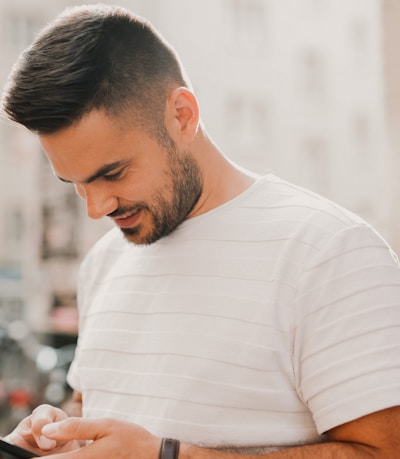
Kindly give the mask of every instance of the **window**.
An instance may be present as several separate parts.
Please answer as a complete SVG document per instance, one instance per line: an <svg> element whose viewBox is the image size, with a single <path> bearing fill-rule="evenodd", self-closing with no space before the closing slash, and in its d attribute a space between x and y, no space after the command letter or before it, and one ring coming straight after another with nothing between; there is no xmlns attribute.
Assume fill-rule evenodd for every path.
<svg viewBox="0 0 400 459"><path fill-rule="evenodd" d="M307 100L311 102L319 102L323 100L327 93L327 76L325 60L322 54L317 51L312 50L307 52L302 56L300 64L300 84L301 90Z"/></svg>
<svg viewBox="0 0 400 459"><path fill-rule="evenodd" d="M365 156L369 154L370 150L371 140L371 129L369 116L365 113L359 113L354 117L351 128L352 130L352 140L354 145L354 149L358 154L360 156L359 160L366 160Z"/></svg>
<svg viewBox="0 0 400 459"><path fill-rule="evenodd" d="M13 244L13 250L22 243L24 232L24 223L25 223L21 207L9 209L8 215L9 217L6 221L6 239L9 248Z"/></svg>
<svg viewBox="0 0 400 459"><path fill-rule="evenodd" d="M42 166L40 177L42 194L41 204L42 230L42 235L41 256L43 260L54 259L72 259L78 257L78 239L79 200L72 187L62 183L55 178L52 172L44 154L41 158Z"/></svg>
<svg viewBox="0 0 400 459"><path fill-rule="evenodd" d="M367 23L363 18L359 18L353 22L350 33L351 33L351 43L354 50L355 58L359 61L363 61L368 55L370 36L370 31Z"/></svg>
<svg viewBox="0 0 400 459"><path fill-rule="evenodd" d="M268 107L264 96L260 96L243 94L235 94L227 102L226 107L227 113L226 117L230 134L236 139L236 142L243 146L260 146L265 145L268 132Z"/></svg>
<svg viewBox="0 0 400 459"><path fill-rule="evenodd" d="M234 42L250 50L263 48L265 43L266 26L265 19L266 19L265 0L228 0L232 11L232 29L234 40Z"/></svg>
<svg viewBox="0 0 400 459"><path fill-rule="evenodd" d="M327 0L305 0L305 6L309 8L313 12L317 13L321 13L325 12L326 8L327 8L328 4Z"/></svg>
<svg viewBox="0 0 400 459"><path fill-rule="evenodd" d="M299 104L302 110L309 115L318 116L322 116L326 111L329 100L329 80L330 76L328 70L328 56L318 49L312 47L301 51L298 56L296 76L296 90L299 100Z"/></svg>
<svg viewBox="0 0 400 459"><path fill-rule="evenodd" d="M306 139L303 143L299 159L299 165L300 179L304 185L308 187L312 190L323 195L328 196L330 191L329 181L330 177L329 173L330 167L328 153L328 148L325 140L318 137L313 137Z"/></svg>

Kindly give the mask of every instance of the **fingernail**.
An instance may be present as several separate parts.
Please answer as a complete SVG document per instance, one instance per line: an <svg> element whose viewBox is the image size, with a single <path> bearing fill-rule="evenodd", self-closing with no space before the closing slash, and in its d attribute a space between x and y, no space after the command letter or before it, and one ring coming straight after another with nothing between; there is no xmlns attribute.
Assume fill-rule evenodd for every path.
<svg viewBox="0 0 400 459"><path fill-rule="evenodd" d="M56 444L56 441L48 438L44 436L41 436L39 440L39 447L44 450L49 450L55 448Z"/></svg>
<svg viewBox="0 0 400 459"><path fill-rule="evenodd" d="M49 423L51 424L46 424L42 429L42 433L46 434L47 435L53 435L57 434L59 430L59 426L58 423Z"/></svg>

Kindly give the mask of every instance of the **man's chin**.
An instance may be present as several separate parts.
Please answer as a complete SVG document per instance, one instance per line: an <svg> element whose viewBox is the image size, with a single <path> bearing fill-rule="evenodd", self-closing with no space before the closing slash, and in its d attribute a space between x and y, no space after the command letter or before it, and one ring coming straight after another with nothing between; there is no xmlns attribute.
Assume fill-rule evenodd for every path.
<svg viewBox="0 0 400 459"><path fill-rule="evenodd" d="M154 243L167 236L175 230L179 226L181 222L177 222L176 224L172 225L159 224L155 224L151 225L142 223L132 227L120 228L126 239L130 242L137 245L149 245Z"/></svg>
<svg viewBox="0 0 400 459"><path fill-rule="evenodd" d="M136 244L143 244L143 235L141 235L141 232L139 227L134 227L136 228L120 228L120 229L124 236L128 241L133 243Z"/></svg>
<svg viewBox="0 0 400 459"><path fill-rule="evenodd" d="M153 237L152 233L146 233L141 225L133 228L120 228L120 229L124 236L127 241L132 243L136 245L147 245L151 244L159 239Z"/></svg>

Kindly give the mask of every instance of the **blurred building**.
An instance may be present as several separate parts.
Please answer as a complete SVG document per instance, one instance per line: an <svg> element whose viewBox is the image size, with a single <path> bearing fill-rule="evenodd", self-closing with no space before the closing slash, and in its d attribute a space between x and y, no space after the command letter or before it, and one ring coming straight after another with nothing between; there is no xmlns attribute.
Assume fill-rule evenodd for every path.
<svg viewBox="0 0 400 459"><path fill-rule="evenodd" d="M400 254L400 208L399 204L400 198L400 54L398 50L398 45L400 42L400 2L397 0L383 0L383 37L384 49L385 97L385 101L387 120L388 144L391 160L391 174L388 180L392 189L391 194L392 198L391 202L392 206L390 214L390 221L389 230L393 244L398 253Z"/></svg>
<svg viewBox="0 0 400 459"><path fill-rule="evenodd" d="M384 70L382 48L382 6L379 0L129 0L119 2L151 20L177 49L183 60L200 100L203 120L211 135L228 157L257 172L271 171L300 185L306 186L353 210L370 222L398 249L400 245L392 219L398 193L394 186L399 165L393 161L394 151L387 146L385 115ZM72 187L59 183L52 175L36 140L21 128L0 121L0 320L11 314L25 314L34 328L38 329L75 323L73 313L70 322L58 311L72 311L75 303L75 282L79 263L91 244L108 228L108 224L91 223L86 219L84 205L75 197ZM0 68L0 83L3 84L18 53L32 40L34 33L65 6L80 3L61 0L3 0L0 5L0 53L2 61Z"/></svg>

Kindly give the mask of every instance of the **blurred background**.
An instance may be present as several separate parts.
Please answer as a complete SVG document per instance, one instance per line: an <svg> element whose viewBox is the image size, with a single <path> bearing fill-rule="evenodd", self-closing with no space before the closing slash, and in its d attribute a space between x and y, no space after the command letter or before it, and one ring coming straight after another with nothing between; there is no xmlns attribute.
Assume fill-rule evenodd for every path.
<svg viewBox="0 0 400 459"><path fill-rule="evenodd" d="M175 47L182 58L200 101L203 121L214 140L231 159L259 173L270 171L299 185L307 187L343 205L361 216L375 227L399 254L400 250L400 213L398 203L400 195L400 73L398 45L400 38L400 2L395 0L122 0L117 3L147 17ZM107 221L88 221L84 205L75 195L73 188L58 181L52 174L36 139L23 129L0 119L0 435L5 434L38 403L62 404L70 393L64 378L75 347L77 328L75 285L79 263L94 241L111 227ZM37 0L2 0L0 4L0 83L2 87L17 56L31 42L37 31L65 7L95 1Z"/></svg>

